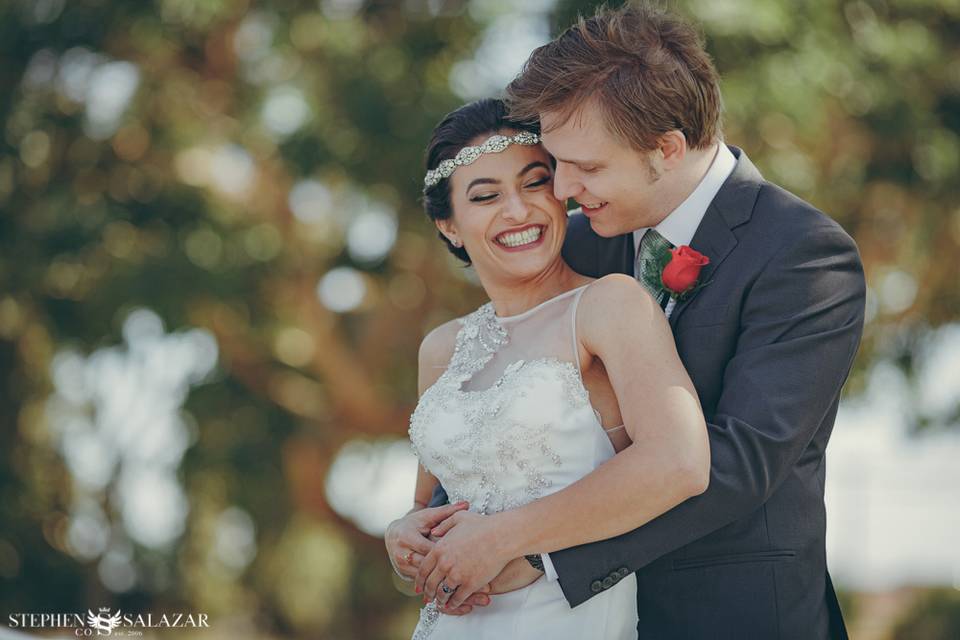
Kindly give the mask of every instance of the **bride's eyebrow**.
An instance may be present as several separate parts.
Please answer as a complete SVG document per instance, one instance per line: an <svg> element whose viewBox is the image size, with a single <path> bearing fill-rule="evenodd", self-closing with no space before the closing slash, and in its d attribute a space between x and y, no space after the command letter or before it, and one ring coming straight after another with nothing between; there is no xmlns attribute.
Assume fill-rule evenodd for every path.
<svg viewBox="0 0 960 640"><path fill-rule="evenodd" d="M485 184L500 184L502 181L492 178L477 178L470 182L467 186L465 190L467 192L476 185ZM551 169L543 161L534 161L527 165L518 172L517 177L521 177L532 169L539 167L549 170Z"/></svg>
<svg viewBox="0 0 960 640"><path fill-rule="evenodd" d="M521 177L528 172L533 169L539 167L546 169L550 172L550 169L544 162L540 161L535 161L530 163L518 172L517 177Z"/></svg>
<svg viewBox="0 0 960 640"><path fill-rule="evenodd" d="M500 184L499 180L492 178L477 178L470 182L467 186L464 192L469 192L472 187L479 184Z"/></svg>

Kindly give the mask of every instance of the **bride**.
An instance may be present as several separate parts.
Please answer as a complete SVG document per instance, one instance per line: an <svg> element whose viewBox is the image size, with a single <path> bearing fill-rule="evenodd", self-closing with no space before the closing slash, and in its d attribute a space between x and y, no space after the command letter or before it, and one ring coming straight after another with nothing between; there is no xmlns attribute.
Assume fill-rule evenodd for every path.
<svg viewBox="0 0 960 640"><path fill-rule="evenodd" d="M706 488L709 476L709 447L704 419L694 388L678 357L664 312L643 287L628 276L616 274L594 280L575 273L561 257L567 219L565 207L552 193L553 160L540 145L537 130L509 120L501 101L488 99L466 105L448 115L435 129L427 153L424 204L450 251L473 267L490 301L472 313L436 328L422 342L419 358L419 402L410 422L410 439L420 462L413 511L390 526L385 540L394 567L406 578L421 574L416 588L432 597L422 612L413 638L637 638L636 577L625 567L598 583L604 592L571 610L557 582L544 578L537 554L617 536L638 527ZM486 585L461 584L438 553L464 519L478 519L489 534L476 554L498 554L507 566ZM549 535L522 549L514 525L519 515L557 520ZM448 494L451 506L428 510L427 505L438 482ZM557 514L555 501L560 495L577 509ZM447 607L454 593L458 603L481 605L465 616L470 607Z"/></svg>

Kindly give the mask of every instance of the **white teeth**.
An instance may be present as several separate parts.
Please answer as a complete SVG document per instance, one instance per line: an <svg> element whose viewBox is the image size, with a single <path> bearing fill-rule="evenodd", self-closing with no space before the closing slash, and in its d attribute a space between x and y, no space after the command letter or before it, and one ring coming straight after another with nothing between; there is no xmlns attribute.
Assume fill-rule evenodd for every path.
<svg viewBox="0 0 960 640"><path fill-rule="evenodd" d="M582 207L585 209L592 210L597 209L605 205L606 204L605 202L594 205L581 204L581 208Z"/></svg>
<svg viewBox="0 0 960 640"><path fill-rule="evenodd" d="M521 232L513 233L506 233L497 237L497 241L501 244L508 247L517 247L536 242L540 237L542 233L542 227L536 226L527 229Z"/></svg>

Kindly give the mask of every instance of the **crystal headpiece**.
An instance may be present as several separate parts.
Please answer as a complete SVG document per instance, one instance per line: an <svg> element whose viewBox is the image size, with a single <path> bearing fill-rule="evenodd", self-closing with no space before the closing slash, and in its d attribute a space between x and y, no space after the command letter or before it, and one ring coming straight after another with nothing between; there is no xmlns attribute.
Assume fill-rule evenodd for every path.
<svg viewBox="0 0 960 640"><path fill-rule="evenodd" d="M498 134L492 136L478 146L468 146L461 149L454 158L441 161L436 168L427 172L424 181L425 188L429 188L437 184L441 179L449 178L457 167L472 164L484 153L500 153L512 144L533 145L540 143L540 138L538 134L527 131L523 131L511 136L506 136Z"/></svg>

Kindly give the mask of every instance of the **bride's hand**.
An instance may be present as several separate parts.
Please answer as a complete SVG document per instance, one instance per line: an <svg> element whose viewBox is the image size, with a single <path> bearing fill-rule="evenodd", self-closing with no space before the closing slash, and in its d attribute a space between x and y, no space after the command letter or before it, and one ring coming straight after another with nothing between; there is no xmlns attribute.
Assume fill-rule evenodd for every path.
<svg viewBox="0 0 960 640"><path fill-rule="evenodd" d="M496 518L461 510L449 517L433 529L430 534L442 536L421 562L415 584L418 593L423 593L428 600L436 599L439 604L457 608L470 596L492 581L512 558L511 553L503 542L503 531L496 531ZM445 592L440 585L451 587L451 592Z"/></svg>
<svg viewBox="0 0 960 640"><path fill-rule="evenodd" d="M457 511L468 507L467 503L461 502L433 508L427 508L411 512L401 518L390 523L384 536L384 540L390 561L396 573L405 580L412 581L416 575L421 560L432 549L433 544L428 538L430 531L446 518Z"/></svg>

